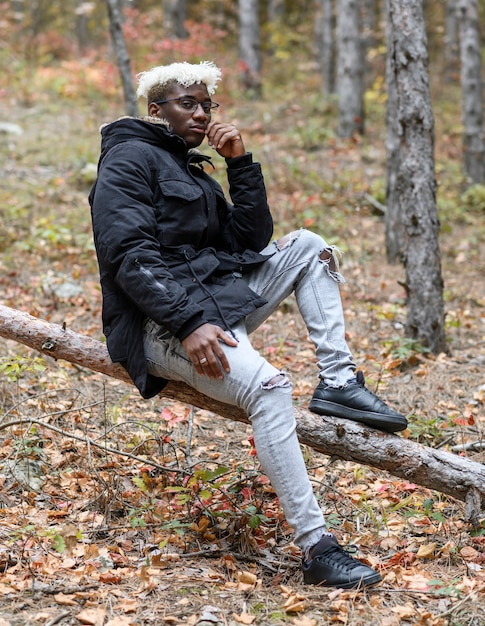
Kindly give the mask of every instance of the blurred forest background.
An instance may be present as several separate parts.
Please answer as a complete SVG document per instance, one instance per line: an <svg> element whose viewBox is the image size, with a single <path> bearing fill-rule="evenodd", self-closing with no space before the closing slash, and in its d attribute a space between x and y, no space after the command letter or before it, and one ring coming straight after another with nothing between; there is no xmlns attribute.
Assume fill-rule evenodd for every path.
<svg viewBox="0 0 485 626"><path fill-rule="evenodd" d="M146 112L132 99L136 73L158 64L211 59L223 69L223 80L216 94L221 116L239 125L248 147L262 164L278 235L299 227L313 228L344 251L342 292L349 342L371 388L408 416L411 425L402 437L484 463L485 446L485 201L482 76L484 1L284 0L141 0L137 1L11 0L0 5L0 303L102 340L98 278L87 200L99 153L99 126L122 115ZM359 556L382 571L384 584L364 593L331 591L302 587L297 553L275 497L255 459L249 427L165 398L143 402L129 385L38 353L9 339L0 340L0 626L35 624L166 625L246 624L312 626L332 623L395 626L402 624L481 626L485 621L485 520L468 525L463 502L367 466L328 458L305 447L305 458L329 524L343 542L359 546ZM312 346L290 298L255 336L255 347L292 376L296 403L305 408L316 384ZM413 73L423 108L409 115L391 96L389 76L407 80L406 68ZM410 293L422 297L429 266L435 274L432 314L441 326L437 343L430 334L425 301L410 302ZM410 127L427 144L417 149L414 175L401 169ZM423 225L417 261L405 253L414 217ZM214 176L226 187L224 166L216 157ZM395 60L408 59L389 70L391 42ZM412 83L395 82L402 95Z"/></svg>

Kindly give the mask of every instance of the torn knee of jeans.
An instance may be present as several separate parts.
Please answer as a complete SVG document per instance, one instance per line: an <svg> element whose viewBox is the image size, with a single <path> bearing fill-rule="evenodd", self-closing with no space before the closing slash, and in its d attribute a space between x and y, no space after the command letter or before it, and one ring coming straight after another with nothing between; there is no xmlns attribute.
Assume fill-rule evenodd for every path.
<svg viewBox="0 0 485 626"><path fill-rule="evenodd" d="M323 263L328 265L330 272L334 272L338 271L338 260L335 256L332 248L326 248L319 255L320 259Z"/></svg>
<svg viewBox="0 0 485 626"><path fill-rule="evenodd" d="M262 381L261 388L265 390L270 390L274 388L287 388L291 387L291 382L288 377L284 372L281 372Z"/></svg>
<svg viewBox="0 0 485 626"><path fill-rule="evenodd" d="M320 261L325 268L329 276L333 278L336 282L341 283L346 281L340 273L339 268L339 260L342 254L341 250L334 246L330 246L324 249L323 249L319 256Z"/></svg>
<svg viewBox="0 0 485 626"><path fill-rule="evenodd" d="M300 235L301 230L297 231L293 231L286 235L280 238L275 242L276 248L280 251L292 245L294 241L296 241Z"/></svg>

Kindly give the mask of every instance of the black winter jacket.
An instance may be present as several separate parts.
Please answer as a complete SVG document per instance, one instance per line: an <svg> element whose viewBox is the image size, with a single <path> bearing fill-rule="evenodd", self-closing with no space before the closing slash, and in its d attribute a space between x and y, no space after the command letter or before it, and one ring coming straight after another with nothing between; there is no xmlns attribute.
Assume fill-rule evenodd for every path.
<svg viewBox="0 0 485 626"><path fill-rule="evenodd" d="M111 359L125 367L143 397L152 397L162 390L167 381L148 375L142 337L144 320L149 317L181 340L205 322L216 324L226 329L266 302L249 289L241 276L268 258L257 253L269 243L273 227L260 165L252 162L251 154L226 160L230 194L233 205L227 202L219 184L204 172L202 164L211 160L193 150L188 151L184 140L170 132L162 122L153 118L123 118L103 127L97 179L89 197L103 299L103 329Z"/></svg>

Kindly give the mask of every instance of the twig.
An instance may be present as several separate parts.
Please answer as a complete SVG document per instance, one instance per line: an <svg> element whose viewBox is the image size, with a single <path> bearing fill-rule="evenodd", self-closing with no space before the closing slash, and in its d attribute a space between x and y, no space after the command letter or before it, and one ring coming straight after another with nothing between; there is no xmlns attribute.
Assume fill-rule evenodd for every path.
<svg viewBox="0 0 485 626"><path fill-rule="evenodd" d="M185 454L186 459L188 464L190 465L192 464L191 457L191 445L193 429L194 413L194 409L193 405L190 405L190 409L188 421L187 436L187 440Z"/></svg>
<svg viewBox="0 0 485 626"><path fill-rule="evenodd" d="M144 429L149 431L153 435L153 439L149 439L142 442L134 449L141 447L145 442L152 440L158 442L160 438L157 433L155 429L144 423L139 421L127 420L128 421L119 422L115 424L112 424L109 428L105 428L103 435L102 435L105 440L113 431L121 429L128 425L129 426L137 426Z"/></svg>
<svg viewBox="0 0 485 626"><path fill-rule="evenodd" d="M482 586L475 590L471 592L465 597L457 603L455 604L446 611L435 616L435 619L438 620L445 617L450 615L455 612L465 604L475 595L481 591L485 589L485 585Z"/></svg>
<svg viewBox="0 0 485 626"><path fill-rule="evenodd" d="M87 528L83 529L83 534L104 534L119 530L133 530L132 526L128 524L120 524L116 525L112 525L100 526L91 529ZM142 529L160 528L160 522L154 522L152 523L145 523Z"/></svg>
<svg viewBox="0 0 485 626"><path fill-rule="evenodd" d="M438 449L445 447L447 444L455 438L455 434L453 433L445 439L437 444L435 447Z"/></svg>
<svg viewBox="0 0 485 626"><path fill-rule="evenodd" d="M208 557L219 557L230 553L229 551L220 549L207 549L205 550L201 550L192 552L184 553L176 553L178 557L184 559L184 558L201 557L201 556Z"/></svg>
<svg viewBox="0 0 485 626"><path fill-rule="evenodd" d="M84 438L73 433L66 432L62 429L35 418L31 418L29 419L21 419L8 422L0 425L0 431L16 425L22 425L20 424L30 425L34 423L42 426L69 438L76 440L91 446L97 447L105 452L126 457L139 462L143 464L152 466L162 471L167 472L185 474L190 474L184 470L166 467L148 459L138 457L130 453L109 447L105 445L99 444L87 437Z"/></svg>
<svg viewBox="0 0 485 626"><path fill-rule="evenodd" d="M295 563L286 563L279 561L275 561L274 564L275 566L266 559L259 556L246 555L239 553L230 553L238 560L248 562L254 562L264 567L269 570L273 573L278 573L280 569L291 569L295 568Z"/></svg>
<svg viewBox="0 0 485 626"><path fill-rule="evenodd" d="M45 626L53 626L61 621L65 618L70 616L72 612L67 611L63 613L62 613L57 616L46 622Z"/></svg>
<svg viewBox="0 0 485 626"><path fill-rule="evenodd" d="M69 413L75 411L80 411L97 406L102 403L98 401L91 404L84 406L76 407L69 409L65 409L57 411L44 415L44 417L52 417ZM59 390L47 390L49 391L42 392L29 397L29 401L30 400L38 399L44 396L48 395L52 393L57 394ZM12 406L9 410L2 415L2 419L3 419L23 404L24 404L25 400L22 400ZM70 389L64 389L63 392L68 392L72 391L77 393L79 396L81 393L77 388L72 388Z"/></svg>
<svg viewBox="0 0 485 626"><path fill-rule="evenodd" d="M387 207L381 203L369 194L364 192L363 196L365 200L384 215L385 215L387 211Z"/></svg>
<svg viewBox="0 0 485 626"><path fill-rule="evenodd" d="M485 449L485 441L471 441L473 442L469 442L462 444L458 444L454 446L450 449L454 452L459 451L476 450L480 450Z"/></svg>
<svg viewBox="0 0 485 626"><path fill-rule="evenodd" d="M294 564L285 563L280 561L272 561L259 555L254 556L250 555L246 555L239 552L218 549L216 550L209 549L193 552L176 554L180 558L187 558L204 557L217 558L229 554L237 560L247 562L255 562L276 574L281 568L287 569L293 568Z"/></svg>
<svg viewBox="0 0 485 626"><path fill-rule="evenodd" d="M52 587L47 587L43 588L35 589L35 594L55 595L56 594L61 593L64 595L71 595L77 593L82 593L86 591L94 589L97 589L101 586L98 584L90 584L85 586L65 587L60 586Z"/></svg>
<svg viewBox="0 0 485 626"><path fill-rule="evenodd" d="M87 450L88 462L92 470L96 476L98 481L104 488L106 493L109 493L109 486L104 479L97 470L93 462L91 452L91 442L88 437L86 440L87 444ZM107 497L105 499L105 507L104 518L108 523L109 517L110 503ZM101 494L100 493L94 501L101 498Z"/></svg>

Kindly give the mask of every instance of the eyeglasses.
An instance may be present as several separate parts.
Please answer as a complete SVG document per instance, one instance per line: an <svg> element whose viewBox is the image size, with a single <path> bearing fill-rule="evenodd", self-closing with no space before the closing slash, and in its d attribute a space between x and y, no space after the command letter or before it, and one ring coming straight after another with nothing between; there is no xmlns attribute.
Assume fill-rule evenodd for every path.
<svg viewBox="0 0 485 626"><path fill-rule="evenodd" d="M194 113L199 105L202 107L203 111L206 115L211 115L219 106L219 104L211 101L207 101L201 102L194 98L188 97L178 97L180 98L175 98L157 101L152 102L155 104L159 104L159 105L171 102L177 102L181 108L190 113Z"/></svg>

